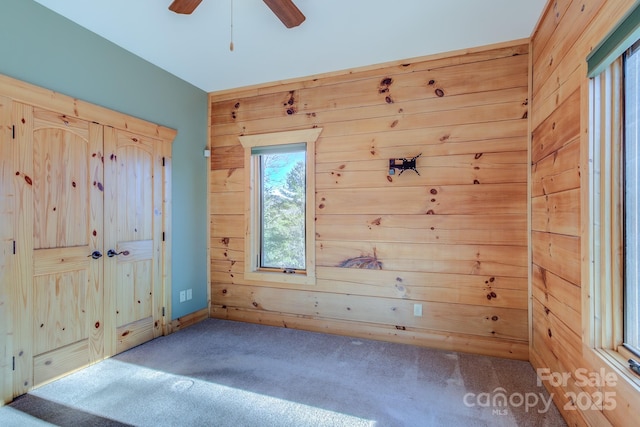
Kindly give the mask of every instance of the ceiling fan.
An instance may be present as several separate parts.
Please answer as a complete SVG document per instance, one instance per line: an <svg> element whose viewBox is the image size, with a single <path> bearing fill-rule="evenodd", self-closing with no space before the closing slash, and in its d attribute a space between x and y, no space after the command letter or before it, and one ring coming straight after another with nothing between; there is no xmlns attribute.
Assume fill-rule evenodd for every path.
<svg viewBox="0 0 640 427"><path fill-rule="evenodd" d="M283 23L288 28L292 28L301 24L306 18L293 2L292 0L262 0ZM191 14L203 0L174 0L169 7L169 10L181 14Z"/></svg>

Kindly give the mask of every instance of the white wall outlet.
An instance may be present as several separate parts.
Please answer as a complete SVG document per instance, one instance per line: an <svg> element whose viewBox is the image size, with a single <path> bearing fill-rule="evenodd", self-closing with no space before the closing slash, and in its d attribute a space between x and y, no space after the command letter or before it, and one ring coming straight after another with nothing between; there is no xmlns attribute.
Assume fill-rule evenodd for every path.
<svg viewBox="0 0 640 427"><path fill-rule="evenodd" d="M422 304L414 304L414 316L421 317L422 317L423 310L422 309Z"/></svg>
<svg viewBox="0 0 640 427"><path fill-rule="evenodd" d="M180 301L181 303L186 301L186 291L180 291Z"/></svg>
<svg viewBox="0 0 640 427"><path fill-rule="evenodd" d="M192 290L191 288L186 290L186 298L187 300L191 300L192 298Z"/></svg>

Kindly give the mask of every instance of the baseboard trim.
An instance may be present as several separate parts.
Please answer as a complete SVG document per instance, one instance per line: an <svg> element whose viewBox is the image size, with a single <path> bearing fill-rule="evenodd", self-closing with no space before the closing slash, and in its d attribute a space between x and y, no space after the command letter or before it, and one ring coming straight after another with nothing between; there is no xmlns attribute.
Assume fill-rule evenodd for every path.
<svg viewBox="0 0 640 427"><path fill-rule="evenodd" d="M168 335L179 330L195 324L205 319L209 318L209 308L205 308L186 315L173 320L165 326L165 335Z"/></svg>
<svg viewBox="0 0 640 427"><path fill-rule="evenodd" d="M529 361L529 344L525 341L502 340L498 341L483 337L409 328L398 328L393 326L359 322L353 322L334 319L314 318L289 314L256 310L232 308L216 305L211 305L211 317L215 318L253 323L332 334L421 346L445 350Z"/></svg>

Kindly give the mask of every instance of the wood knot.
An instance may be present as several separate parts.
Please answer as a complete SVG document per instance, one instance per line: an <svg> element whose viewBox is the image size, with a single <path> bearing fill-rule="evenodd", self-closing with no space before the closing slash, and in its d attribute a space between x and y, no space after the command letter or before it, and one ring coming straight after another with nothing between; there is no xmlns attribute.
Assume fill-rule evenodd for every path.
<svg viewBox="0 0 640 427"><path fill-rule="evenodd" d="M389 91L390 86L393 82L393 78L387 77L381 80L380 84L378 89L380 94L388 93Z"/></svg>
<svg viewBox="0 0 640 427"><path fill-rule="evenodd" d="M443 90L439 88L435 90L435 94L439 97L443 97L445 94Z"/></svg>

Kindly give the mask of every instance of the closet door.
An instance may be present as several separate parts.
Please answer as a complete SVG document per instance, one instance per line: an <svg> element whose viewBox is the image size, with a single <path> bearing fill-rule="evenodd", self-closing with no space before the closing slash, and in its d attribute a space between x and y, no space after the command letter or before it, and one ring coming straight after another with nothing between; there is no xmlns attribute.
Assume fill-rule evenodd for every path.
<svg viewBox="0 0 640 427"><path fill-rule="evenodd" d="M105 229L106 233L105 286L108 310L109 332L106 342L108 355L115 354L162 335L163 288L162 283L163 172L162 145L160 141L108 127L105 131Z"/></svg>
<svg viewBox="0 0 640 427"><path fill-rule="evenodd" d="M22 106L19 111L20 134L18 138L19 169L16 174L18 194L18 233L17 244L20 260L18 293L19 297L16 324L20 324L20 340L22 347L19 356L18 391L24 391L102 358L104 353L103 342L102 274L103 220L103 201L102 126L33 107ZM32 375L33 385L29 380Z"/></svg>

